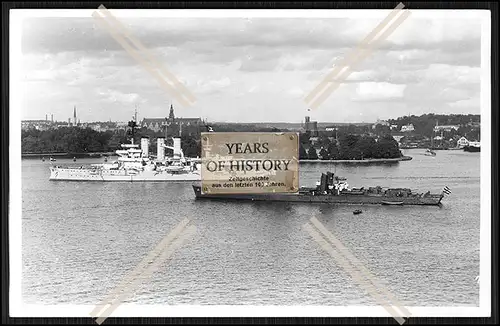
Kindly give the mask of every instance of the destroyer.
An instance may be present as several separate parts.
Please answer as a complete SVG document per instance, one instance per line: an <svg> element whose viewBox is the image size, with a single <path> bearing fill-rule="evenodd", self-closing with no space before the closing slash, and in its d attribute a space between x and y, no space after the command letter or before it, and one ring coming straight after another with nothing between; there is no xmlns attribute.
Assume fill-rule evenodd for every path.
<svg viewBox="0 0 500 326"><path fill-rule="evenodd" d="M196 181L201 180L200 165L196 159L185 158L181 149L180 138L173 138L173 147L164 145L164 138L157 138L158 153L155 161L149 157L149 139L143 138L141 141L141 148L136 144L122 144L122 149L115 152L119 156L116 162L100 164L93 164L88 167L68 167L54 166L50 168L50 180L81 181L127 181L136 182L159 181L163 182L170 181ZM169 157L165 157L165 149L169 149L173 150L173 155Z"/></svg>
<svg viewBox="0 0 500 326"><path fill-rule="evenodd" d="M441 194L421 193L413 193L410 189L404 188L391 188L385 189L380 187L360 188L350 188L345 178L336 176L330 172L321 174L321 180L314 188L301 187L298 193L287 194L283 193L239 194L203 194L199 185L192 185L197 199L249 200L254 201L306 202L317 203L363 204L404 205L440 205L445 193L449 194L449 189L445 187Z"/></svg>

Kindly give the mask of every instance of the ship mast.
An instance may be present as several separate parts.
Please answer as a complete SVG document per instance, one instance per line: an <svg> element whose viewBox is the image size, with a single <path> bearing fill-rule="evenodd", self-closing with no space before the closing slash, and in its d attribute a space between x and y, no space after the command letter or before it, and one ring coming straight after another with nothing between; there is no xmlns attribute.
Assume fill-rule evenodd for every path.
<svg viewBox="0 0 500 326"><path fill-rule="evenodd" d="M137 126L137 108L136 106L134 116L133 114L132 119L133 120L129 121L128 125L131 129L131 143L133 146L134 142L135 134L135 130Z"/></svg>

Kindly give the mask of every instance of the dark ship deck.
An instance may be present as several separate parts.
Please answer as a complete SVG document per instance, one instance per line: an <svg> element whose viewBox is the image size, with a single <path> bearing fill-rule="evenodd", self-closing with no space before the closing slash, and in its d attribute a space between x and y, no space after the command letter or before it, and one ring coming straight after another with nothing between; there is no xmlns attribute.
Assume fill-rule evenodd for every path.
<svg viewBox="0 0 500 326"><path fill-rule="evenodd" d="M238 200L264 201L287 202L331 203L348 204L373 204L396 205L440 205L444 194L418 193L412 193L410 189L406 188L390 188L385 190L380 187L358 188L348 189L346 183L341 180L345 179L335 176L332 172L322 173L320 184L314 188L301 188L298 193L263 193L251 194L247 193L235 194L204 194L201 190L201 186L193 185L196 198L203 199Z"/></svg>

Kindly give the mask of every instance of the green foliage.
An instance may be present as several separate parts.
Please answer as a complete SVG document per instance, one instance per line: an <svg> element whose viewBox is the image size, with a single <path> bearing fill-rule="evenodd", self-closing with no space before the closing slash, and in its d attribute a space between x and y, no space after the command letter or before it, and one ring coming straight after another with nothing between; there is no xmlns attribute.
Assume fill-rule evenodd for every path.
<svg viewBox="0 0 500 326"><path fill-rule="evenodd" d="M359 149L359 153L361 156L361 158L370 158L376 156L377 149L377 144L374 138L372 137L366 136L362 136L358 141L355 146Z"/></svg>
<svg viewBox="0 0 500 326"><path fill-rule="evenodd" d="M374 157L375 158L396 158L401 156L401 153L397 142L391 135L387 134L380 138L378 142L377 141L376 151Z"/></svg>
<svg viewBox="0 0 500 326"><path fill-rule="evenodd" d="M339 148L340 154L340 159L346 160L361 159L361 153L356 146L360 138L360 135L350 134L342 134L339 139L340 144Z"/></svg>
<svg viewBox="0 0 500 326"><path fill-rule="evenodd" d="M309 133L300 133L299 136L299 141L301 145L306 145L307 147L310 143L310 137Z"/></svg>
<svg viewBox="0 0 500 326"><path fill-rule="evenodd" d="M391 125L397 125L399 131L403 125L412 124L415 128L415 132L426 137L432 137L433 133L433 129L436 125L436 122L439 125L456 125L465 126L471 122L480 122L480 115L476 115L470 114L466 115L460 114L445 115L435 114L426 114L419 116L406 116L388 120ZM460 135L466 135L463 133L457 133Z"/></svg>
<svg viewBox="0 0 500 326"><path fill-rule="evenodd" d="M308 154L305 149L302 143L301 145L300 143L299 148L299 159L308 159Z"/></svg>
<svg viewBox="0 0 500 326"><path fill-rule="evenodd" d="M22 131L21 140L22 152L27 153L62 152L78 153L95 152L106 152L116 150L115 144L118 145L123 140L123 136L118 133L109 132L98 132L88 128L87 129L67 127L43 131L34 129Z"/></svg>
<svg viewBox="0 0 500 326"><path fill-rule="evenodd" d="M186 157L201 157L201 143L199 139L183 136L185 137L181 137L181 144L183 152Z"/></svg>
<svg viewBox="0 0 500 326"><path fill-rule="evenodd" d="M98 132L88 128L63 127L63 128L41 131L34 129L22 131L22 153L40 153L63 152L73 153L112 152L120 148L120 144L129 143L130 128L126 131L122 130L114 131ZM310 145L309 136L305 134L300 134L299 159L318 159L316 148L322 148L320 152L321 159L335 160L346 159L394 158L401 156L397 142L387 133L377 141L372 137L353 134L344 132L339 135L339 141L332 141L325 136L320 136L315 148ZM192 157L201 157L201 146L199 134L185 133L181 137L181 143L185 156ZM136 130L134 143L139 143L141 137L149 137L151 141L150 148L153 152L156 147L156 138L164 136L164 132L156 132L142 128ZM230 125L226 128L214 127L217 132L230 131L246 131L239 130L239 126ZM252 125L248 125L249 131L277 131L273 128L262 128L258 130Z"/></svg>
<svg viewBox="0 0 500 326"><path fill-rule="evenodd" d="M321 158L321 160L329 160L329 156L330 156L327 148L323 147L323 149L322 147L319 154Z"/></svg>
<svg viewBox="0 0 500 326"><path fill-rule="evenodd" d="M322 146L319 154L322 160L358 160L376 158L396 158L401 157L401 153L398 144L389 133L380 137L380 138L377 142L374 137L368 136L363 136L352 134L344 133L340 135L338 144L334 141L319 140L317 146L322 143L326 143L326 146ZM314 147L310 146L308 151L306 152L303 145L304 141L302 141L299 150L299 159L318 159L318 156Z"/></svg>
<svg viewBox="0 0 500 326"><path fill-rule="evenodd" d="M317 146L321 148L326 148L330 145L331 141L325 134L320 134L319 138L318 136L318 141Z"/></svg>
<svg viewBox="0 0 500 326"><path fill-rule="evenodd" d="M318 158L318 156L315 148L311 146L308 151L307 154L308 159L315 160L319 159Z"/></svg>
<svg viewBox="0 0 500 326"><path fill-rule="evenodd" d="M339 160L340 158L340 152L336 143L331 143L328 148L328 152L329 154L328 159L331 160Z"/></svg>

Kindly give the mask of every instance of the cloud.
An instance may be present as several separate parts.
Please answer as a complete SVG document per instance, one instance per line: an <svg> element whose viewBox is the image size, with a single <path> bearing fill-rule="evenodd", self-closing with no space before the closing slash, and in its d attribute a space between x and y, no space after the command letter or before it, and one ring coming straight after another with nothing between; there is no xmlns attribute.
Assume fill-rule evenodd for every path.
<svg viewBox="0 0 500 326"><path fill-rule="evenodd" d="M221 92L232 84L231 79L227 77L224 77L220 79L210 80L200 80L197 85L196 92L199 93L206 94L204 93L212 94L216 92Z"/></svg>
<svg viewBox="0 0 500 326"><path fill-rule="evenodd" d="M397 98L402 98L404 95L404 91L407 85L402 85L392 84L384 82L362 82L358 84L356 89L358 97L357 96L356 100L375 100Z"/></svg>
<svg viewBox="0 0 500 326"><path fill-rule="evenodd" d="M156 59L188 87L198 100L192 108L182 108L159 86L157 81L104 30L99 27L92 18L30 18L25 20L22 33L23 71L22 85L24 94L23 115L27 118L37 118L51 112L63 117L72 115L73 105L78 105L82 119L120 119L138 103L142 116L161 116L167 114L171 101L182 116L201 116L216 120L301 120L307 107L303 99L333 67L351 52L373 27L380 23L379 19L310 18L306 19L277 18L132 18L119 18L141 42L155 54ZM443 19L411 17L362 62L354 67L352 73L345 82L315 113L320 120L341 121L361 117L366 120L389 115L425 112L431 108L439 113L457 109L479 112L479 99L480 89L480 22L456 18ZM370 100L377 112L365 110Z"/></svg>

